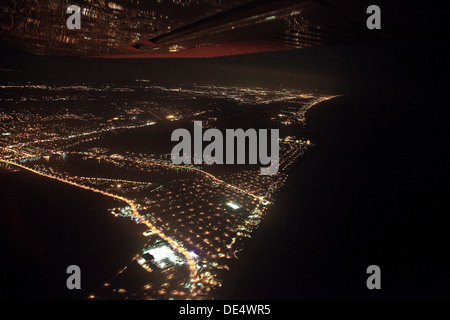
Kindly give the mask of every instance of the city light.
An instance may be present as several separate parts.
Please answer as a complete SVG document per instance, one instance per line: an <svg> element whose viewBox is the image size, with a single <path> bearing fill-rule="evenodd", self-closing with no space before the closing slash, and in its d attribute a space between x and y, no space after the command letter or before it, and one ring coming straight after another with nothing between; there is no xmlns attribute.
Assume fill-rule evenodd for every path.
<svg viewBox="0 0 450 320"><path fill-rule="evenodd" d="M228 202L227 205L233 209L235 210L240 208L240 206L232 202Z"/></svg>
<svg viewBox="0 0 450 320"><path fill-rule="evenodd" d="M102 144L105 138L110 139L125 132L131 134L136 130L147 130L148 135L158 137L159 132L170 121L180 119L202 121L205 127L212 127L220 116L220 107L208 105L206 109L183 107L183 101L195 99L236 101L243 108L250 106L262 106L281 101L290 102L283 110L272 109L271 118L275 124L285 125L286 118L293 124L304 122L304 114L312 106L333 96L310 95L294 90L272 90L257 88L202 86L169 88L152 86L143 80L132 87L105 87L101 89L85 86L59 87L28 85L35 90L46 90L59 96L67 90L91 95L138 91L142 87L162 101L178 101L168 114L167 109L152 103L135 103L132 108L116 105L106 112L100 109L75 109L49 115L19 111L0 114L2 129L0 149L0 161L5 167L19 169L105 196L118 202L107 210L117 218L126 218L147 228L141 232L147 244L131 261L150 274L160 273L161 283L144 284L144 298L186 298L193 299L209 297L222 283L220 279L229 267L229 260L237 258L243 249L244 239L251 238L254 230L258 228L287 179L289 168L312 142L291 135L279 138L279 172L270 176L260 175L257 167L234 168L219 170L207 165L175 165L170 158L170 153L154 153L136 152ZM124 296L130 292L119 286L111 279L107 288ZM129 264L118 271L116 277L128 277L130 272ZM84 171L83 167L91 167L92 170ZM287 115L280 118L278 114Z"/></svg>

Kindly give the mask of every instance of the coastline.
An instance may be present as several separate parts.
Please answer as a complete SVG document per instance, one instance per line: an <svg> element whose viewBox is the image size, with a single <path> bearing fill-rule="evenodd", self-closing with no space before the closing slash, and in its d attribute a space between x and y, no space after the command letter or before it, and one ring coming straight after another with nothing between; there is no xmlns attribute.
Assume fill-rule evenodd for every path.
<svg viewBox="0 0 450 320"><path fill-rule="evenodd" d="M5 175L0 184L2 192L1 200L5 208L1 225L6 230L2 230L2 254L3 286L2 295L3 299L13 299L17 297L32 299L86 299L90 293L111 277L133 257L145 241L142 233L146 228L124 219L118 219L108 213L108 209L114 201L98 194L44 178L28 172L21 171ZM66 286L66 268L72 264L79 265L82 273L82 289L70 291Z"/></svg>
<svg viewBox="0 0 450 320"><path fill-rule="evenodd" d="M401 91L385 91L383 95L374 90L344 96L327 102L309 111L306 119L305 136L315 144L299 161L274 206L254 234L245 254L232 265L218 299L334 299L421 299L425 298L448 299L448 264L450 263L444 227L436 224L439 211L429 209L439 191L434 188L441 178L428 174L432 163L439 164L432 156L412 152L428 132L414 129L420 121L421 101ZM366 268L373 264L379 265L383 273L382 290L368 290ZM422 157L419 162L413 155Z"/></svg>

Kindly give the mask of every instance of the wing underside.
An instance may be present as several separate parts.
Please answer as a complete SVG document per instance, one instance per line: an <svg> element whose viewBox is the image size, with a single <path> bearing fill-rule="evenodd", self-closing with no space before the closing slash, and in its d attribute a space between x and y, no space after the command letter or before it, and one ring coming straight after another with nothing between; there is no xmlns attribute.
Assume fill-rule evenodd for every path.
<svg viewBox="0 0 450 320"><path fill-rule="evenodd" d="M94 0L90 1L71 1L70 5L77 5L80 9L81 28L72 30L67 27L66 22L70 14L66 13L68 4L62 1L47 0L41 1L18 1L8 0L3 2L1 13L0 37L2 44L19 51L42 55L73 56L89 56L115 58L172 58L214 57L261 52L284 50L403 37L418 33L422 30L402 17L420 14L423 10L418 4L407 6L387 1L379 1L382 9L382 29L369 31L366 25L368 1L256 0L205 0L139 1L135 0L117 1Z"/></svg>

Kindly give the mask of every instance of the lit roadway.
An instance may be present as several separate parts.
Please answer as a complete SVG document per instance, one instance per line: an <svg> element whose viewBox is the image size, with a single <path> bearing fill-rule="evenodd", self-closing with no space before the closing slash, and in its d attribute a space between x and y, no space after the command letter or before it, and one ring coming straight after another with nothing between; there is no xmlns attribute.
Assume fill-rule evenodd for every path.
<svg viewBox="0 0 450 320"><path fill-rule="evenodd" d="M136 206L133 201L121 196L112 194L104 191L80 184L41 172L11 161L0 159L0 161L20 168L45 177L49 178L72 185L81 188L105 195L127 203L131 209L132 213L130 214L137 219L141 223L145 224L150 230L169 243L172 247L174 249L185 257L189 267L190 273L191 281L195 283L198 279L197 274L197 266L194 259L191 254L174 240L167 236L162 231L158 229L148 221L141 216L138 212Z"/></svg>
<svg viewBox="0 0 450 320"><path fill-rule="evenodd" d="M157 122L149 122L144 124L138 125L117 126L113 126L99 130L96 130L88 132L76 134L73 134L69 136L65 137L55 137L47 139L38 140L32 141L26 142L28 143L20 143L13 145L8 146L8 148L18 147L22 147L26 145L45 142L50 142L60 140L64 140L81 137L84 137L92 135L99 134L111 131L119 130L124 129L131 129L149 126L154 124Z"/></svg>
<svg viewBox="0 0 450 320"><path fill-rule="evenodd" d="M34 157L37 156L26 152L20 151L20 152L16 150L11 148L12 147L0 147L1 148L8 151L14 152L16 154L24 155L28 157ZM21 158L16 158L19 159L24 157L19 157Z"/></svg>
<svg viewBox="0 0 450 320"><path fill-rule="evenodd" d="M192 170L207 176L208 177L219 184L221 184L238 192L241 193L245 194L258 200L262 202L272 203L270 201L266 199L262 196L259 196L238 187L228 183L216 177L210 173L200 169L194 167L188 166L183 166L172 164L162 163L157 162L151 164L165 166L172 168L177 168L185 170ZM138 159L137 163L142 163Z"/></svg>
<svg viewBox="0 0 450 320"><path fill-rule="evenodd" d="M192 170L194 170L207 176L213 180L220 184L222 184L229 188L233 189L238 192L243 193L254 198L259 200L261 202L267 201L269 203L271 202L265 199L265 198L261 196L255 195L247 191L228 183L216 177L210 173L207 172L200 169L190 167L178 166L174 166L174 167L186 169L188 168Z"/></svg>

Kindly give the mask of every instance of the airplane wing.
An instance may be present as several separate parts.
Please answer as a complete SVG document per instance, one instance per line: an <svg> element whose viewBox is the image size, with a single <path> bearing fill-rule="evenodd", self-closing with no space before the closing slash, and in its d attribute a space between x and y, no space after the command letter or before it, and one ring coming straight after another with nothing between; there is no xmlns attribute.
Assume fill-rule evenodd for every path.
<svg viewBox="0 0 450 320"><path fill-rule="evenodd" d="M429 14L429 7L423 3L412 3L393 1L376 1L381 10L381 29L369 30L365 24L369 15L366 11L371 2L358 0L343 1L335 0L314 1L310 0L158 0L154 1L134 0L93 0L64 2L59 0L27 1L5 0L1 4L0 43L15 50L39 55L104 57L109 58L173 58L214 57L272 51L296 49L318 46L350 43L413 36L434 28L428 21L426 26L420 25L421 15ZM80 29L69 29L65 23L71 14L66 12L69 5L77 5L80 9Z"/></svg>

